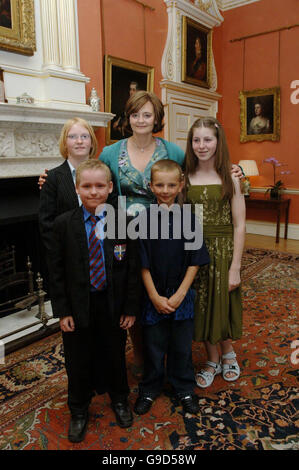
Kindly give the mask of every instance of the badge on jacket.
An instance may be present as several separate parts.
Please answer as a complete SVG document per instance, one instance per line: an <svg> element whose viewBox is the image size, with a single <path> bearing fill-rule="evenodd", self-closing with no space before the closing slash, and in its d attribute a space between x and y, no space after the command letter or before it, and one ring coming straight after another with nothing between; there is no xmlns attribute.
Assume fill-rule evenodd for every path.
<svg viewBox="0 0 299 470"><path fill-rule="evenodd" d="M119 261L120 261L124 258L126 251L126 244L122 244L120 245L115 245L114 248L114 257Z"/></svg>

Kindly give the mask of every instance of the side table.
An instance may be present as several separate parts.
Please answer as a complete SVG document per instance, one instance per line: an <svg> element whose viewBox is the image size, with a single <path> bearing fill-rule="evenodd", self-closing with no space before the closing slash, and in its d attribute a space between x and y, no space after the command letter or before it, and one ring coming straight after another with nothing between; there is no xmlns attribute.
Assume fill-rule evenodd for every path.
<svg viewBox="0 0 299 470"><path fill-rule="evenodd" d="M282 211L284 211L285 217L285 222L284 239L287 239L288 230L289 210L290 203L291 199L289 198L272 199L264 197L263 198L259 197L246 197L245 200L246 204L246 208L263 209L271 210L276 212L276 243L280 242L279 241L280 229L280 220Z"/></svg>

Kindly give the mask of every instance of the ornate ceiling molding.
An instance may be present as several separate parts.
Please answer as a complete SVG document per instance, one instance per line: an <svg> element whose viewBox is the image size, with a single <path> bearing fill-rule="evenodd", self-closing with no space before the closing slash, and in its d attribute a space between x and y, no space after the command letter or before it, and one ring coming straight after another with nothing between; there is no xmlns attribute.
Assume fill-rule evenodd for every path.
<svg viewBox="0 0 299 470"><path fill-rule="evenodd" d="M243 6L259 1L261 0L217 0L218 8L223 11Z"/></svg>

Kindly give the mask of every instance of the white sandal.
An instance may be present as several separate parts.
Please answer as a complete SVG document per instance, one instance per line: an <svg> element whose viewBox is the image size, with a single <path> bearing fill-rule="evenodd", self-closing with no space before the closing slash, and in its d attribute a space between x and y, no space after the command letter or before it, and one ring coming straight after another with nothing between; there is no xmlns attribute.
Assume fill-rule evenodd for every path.
<svg viewBox="0 0 299 470"><path fill-rule="evenodd" d="M226 354L223 355L221 359L222 361L222 376L224 380L229 381L233 381L237 380L240 376L240 368L237 361L236 360L233 362L229 364L223 364L223 359L228 359L228 360L237 358L236 357L236 353L233 351L231 351ZM227 377L226 374L230 372L236 374L232 377Z"/></svg>
<svg viewBox="0 0 299 470"><path fill-rule="evenodd" d="M216 375L220 374L222 370L221 365L220 363L216 363L211 361L207 361L205 366L209 366L214 369L214 373L203 369L198 373L196 375L196 383L198 387L202 388L206 388L210 386L213 382ZM205 384L201 384L197 379L198 378L202 378L206 382Z"/></svg>

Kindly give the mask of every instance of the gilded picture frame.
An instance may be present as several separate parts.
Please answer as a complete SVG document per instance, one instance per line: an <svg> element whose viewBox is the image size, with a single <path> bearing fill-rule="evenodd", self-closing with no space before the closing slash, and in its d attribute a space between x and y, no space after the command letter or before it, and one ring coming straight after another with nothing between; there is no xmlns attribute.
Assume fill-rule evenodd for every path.
<svg viewBox="0 0 299 470"><path fill-rule="evenodd" d="M122 128L124 117L124 109L127 101L131 94L138 90L153 91L154 85L154 67L133 62L107 55L105 58L105 111L116 115L108 125L106 131L106 146L128 136Z"/></svg>
<svg viewBox="0 0 299 470"><path fill-rule="evenodd" d="M34 0L0 0L0 50L3 50L30 56L33 55L36 49L35 30Z"/></svg>
<svg viewBox="0 0 299 470"><path fill-rule="evenodd" d="M212 55L212 30L183 15L182 20L182 81L191 84L202 87L209 88L211 87Z"/></svg>
<svg viewBox="0 0 299 470"><path fill-rule="evenodd" d="M240 142L257 141L280 141L280 87L271 87L273 88L256 89L249 91L239 91L240 107L240 120L241 124L240 137Z"/></svg>

